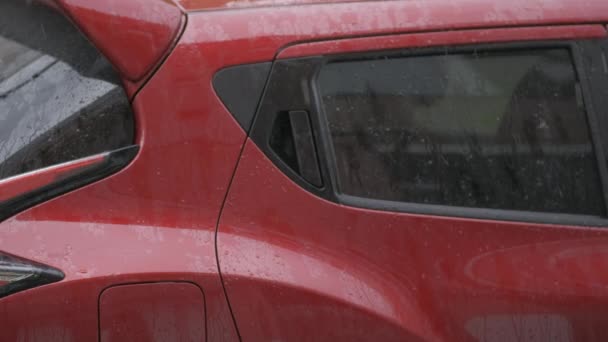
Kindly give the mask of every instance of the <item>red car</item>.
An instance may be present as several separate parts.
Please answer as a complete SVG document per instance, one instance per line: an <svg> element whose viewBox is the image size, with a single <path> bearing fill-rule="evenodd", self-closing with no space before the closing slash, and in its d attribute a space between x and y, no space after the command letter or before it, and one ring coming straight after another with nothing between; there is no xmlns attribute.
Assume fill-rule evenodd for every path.
<svg viewBox="0 0 608 342"><path fill-rule="evenodd" d="M608 0L323 1L315 0L1 0L0 15L0 341L608 341Z"/></svg>

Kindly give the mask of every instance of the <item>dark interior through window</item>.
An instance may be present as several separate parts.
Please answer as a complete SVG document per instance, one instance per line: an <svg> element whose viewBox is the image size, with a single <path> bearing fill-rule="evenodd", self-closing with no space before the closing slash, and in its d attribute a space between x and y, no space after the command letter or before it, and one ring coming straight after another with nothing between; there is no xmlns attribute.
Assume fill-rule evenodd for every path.
<svg viewBox="0 0 608 342"><path fill-rule="evenodd" d="M332 142L339 192L349 195L383 200L469 207L596 215L605 215L602 189L581 90L569 50L565 48L553 48L371 59L329 63L320 70L318 82Z"/></svg>

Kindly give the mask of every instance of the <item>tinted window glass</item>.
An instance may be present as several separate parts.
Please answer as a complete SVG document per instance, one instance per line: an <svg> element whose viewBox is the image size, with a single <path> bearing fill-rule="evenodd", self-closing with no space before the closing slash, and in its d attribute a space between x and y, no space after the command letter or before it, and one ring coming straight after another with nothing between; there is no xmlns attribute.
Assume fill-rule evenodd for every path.
<svg viewBox="0 0 608 342"><path fill-rule="evenodd" d="M128 100L120 84L120 80L108 62L72 24L53 9L30 1L4 0L0 2L0 179L43 167L119 148L133 143L133 122Z"/></svg>
<svg viewBox="0 0 608 342"><path fill-rule="evenodd" d="M605 211L598 171L580 90L569 51L565 49L540 49L536 50L390 58L330 63L321 70L318 80L335 155L339 191L349 195L385 200L471 207L603 215Z"/></svg>

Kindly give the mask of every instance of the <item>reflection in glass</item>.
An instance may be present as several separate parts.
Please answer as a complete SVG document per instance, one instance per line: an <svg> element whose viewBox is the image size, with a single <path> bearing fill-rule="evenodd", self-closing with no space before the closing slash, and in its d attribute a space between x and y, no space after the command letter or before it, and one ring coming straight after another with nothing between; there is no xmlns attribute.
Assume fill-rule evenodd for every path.
<svg viewBox="0 0 608 342"><path fill-rule="evenodd" d="M345 194L383 200L488 208L599 215L604 215L604 206L594 153L580 90L569 51L565 49L539 49L523 51L482 52L472 54L439 55L352 61L328 64L321 70L318 81L333 143L340 191Z"/></svg>
<svg viewBox="0 0 608 342"><path fill-rule="evenodd" d="M50 8L28 1L8 0L0 2L0 179L44 167L123 147L133 143L133 122L128 100L120 85L119 79L106 59L88 42L84 36L61 15Z"/></svg>

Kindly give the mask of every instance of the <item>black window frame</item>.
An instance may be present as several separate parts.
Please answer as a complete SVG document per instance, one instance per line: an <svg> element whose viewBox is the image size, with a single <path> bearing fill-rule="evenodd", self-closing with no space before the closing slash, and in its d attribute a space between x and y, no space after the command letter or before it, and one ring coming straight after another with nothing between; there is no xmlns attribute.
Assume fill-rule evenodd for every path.
<svg viewBox="0 0 608 342"><path fill-rule="evenodd" d="M601 143L608 140L608 107L596 108L598 105L607 103L598 100L597 79L594 87L589 77L588 46L589 42L603 44L605 53L608 54L608 38L593 39L535 41L481 44L462 44L449 46L414 48L407 48L335 54L274 61L269 80L269 85L263 95L251 132L251 138L278 167L301 187L324 199L344 205L359 208L409 214L416 214L490 220L565 225L588 226L608 226L608 166L606 146ZM571 56L576 78L580 85L586 118L602 190L606 217L580 214L570 214L516 210L480 208L384 200L354 196L341 193L337 186L337 169L329 127L317 80L322 67L329 63L390 58L400 58L452 54L468 54L480 51L486 52L528 50L532 49L567 49ZM273 82L306 85L303 90L302 98L297 100L293 108L277 107L283 110L307 110L310 114L321 172L323 187L312 186L286 164L269 148L267 141L269 128L274 120L275 114L264 104L273 103L273 96L293 97L295 93L276 94L268 91L272 86ZM298 76L284 75L284 70L295 70ZM303 79L300 69L309 70Z"/></svg>

